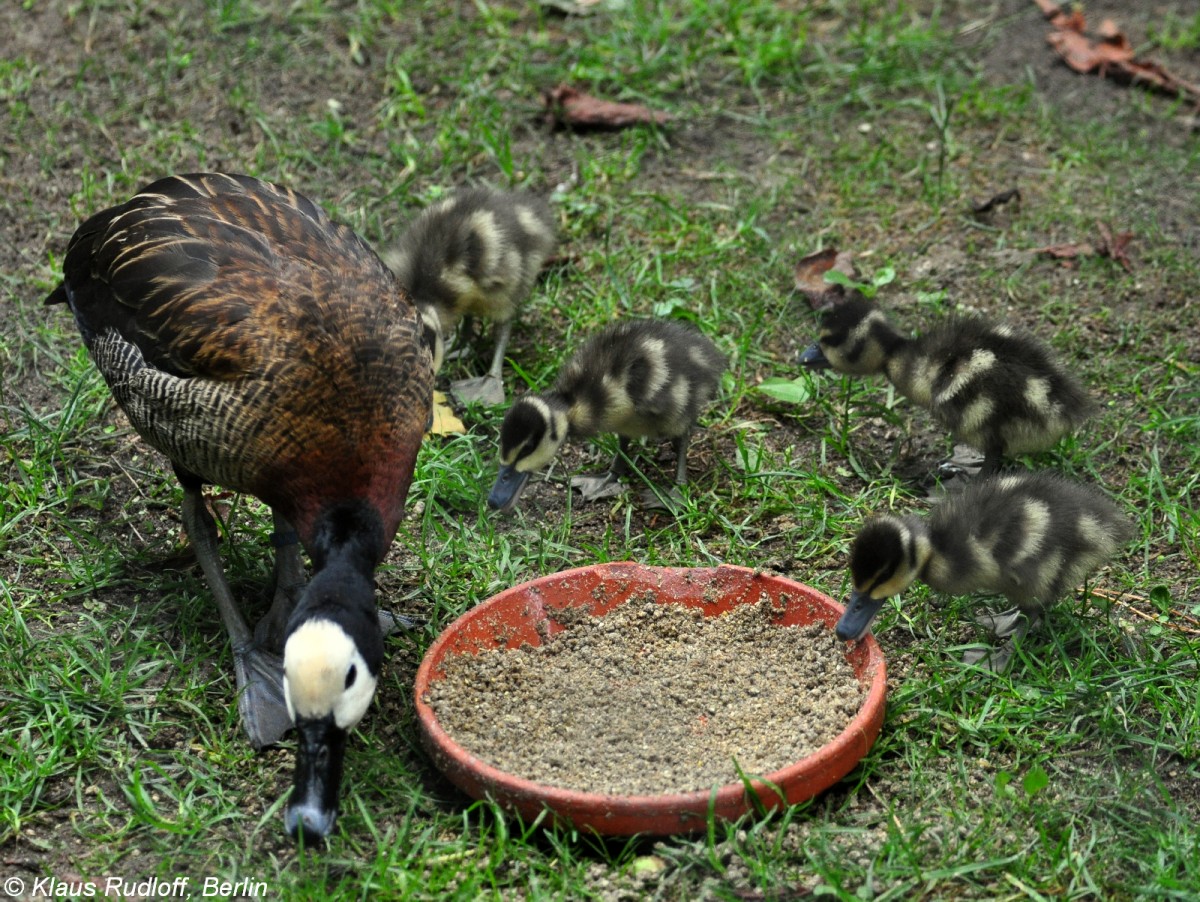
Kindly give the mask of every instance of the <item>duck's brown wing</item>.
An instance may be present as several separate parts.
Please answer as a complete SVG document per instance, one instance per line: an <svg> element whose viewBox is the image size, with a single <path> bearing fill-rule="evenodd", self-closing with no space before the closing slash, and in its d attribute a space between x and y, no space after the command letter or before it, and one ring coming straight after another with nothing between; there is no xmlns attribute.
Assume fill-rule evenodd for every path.
<svg viewBox="0 0 1200 902"><path fill-rule="evenodd" d="M184 471L284 506L289 519L310 520L320 507L336 497L369 497L382 508L401 506L413 459L428 413L432 372L415 309L375 254L349 227L336 223L302 195L244 176L207 174L164 178L126 203L93 216L75 233L66 255L63 284L48 301L67 300L97 364L137 431ZM399 511L384 513L386 523Z"/></svg>
<svg viewBox="0 0 1200 902"><path fill-rule="evenodd" d="M150 185L126 203L98 213L83 224L71 239L64 264L64 281L47 302L68 301L89 347L98 335L112 329L137 346L149 364L175 375L232 378L250 373L262 365L263 339L306 317L306 307L332 289L339 295L358 289L384 299L391 293L390 274L355 231L330 219L316 204L295 192L246 176L217 173L167 177Z"/></svg>

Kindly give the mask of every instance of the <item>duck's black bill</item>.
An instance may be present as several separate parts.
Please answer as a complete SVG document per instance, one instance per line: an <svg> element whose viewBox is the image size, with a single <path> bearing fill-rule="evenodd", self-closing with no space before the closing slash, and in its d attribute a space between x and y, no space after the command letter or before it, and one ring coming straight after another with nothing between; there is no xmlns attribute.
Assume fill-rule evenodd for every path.
<svg viewBox="0 0 1200 902"><path fill-rule="evenodd" d="M838 639L845 641L856 641L861 639L869 632L871 623L883 604L883 600L875 600L864 594L854 591L851 596L844 612L835 627L835 633Z"/></svg>
<svg viewBox="0 0 1200 902"><path fill-rule="evenodd" d="M809 369L816 370L828 369L832 366L821 349L819 343L814 343L807 348L799 355L798 360L799 363Z"/></svg>
<svg viewBox="0 0 1200 902"><path fill-rule="evenodd" d="M294 786L285 814L285 826L292 838L298 841L303 840L306 846L319 845L332 832L338 812L338 801L348 732L336 726L331 716L319 719L299 719L296 724L298 741L297 745Z"/></svg>
<svg viewBox="0 0 1200 902"><path fill-rule="evenodd" d="M519 472L509 465L502 465L500 469L495 482L489 494L487 503L490 508L504 512L510 512L516 504L525 486L530 474L526 472Z"/></svg>

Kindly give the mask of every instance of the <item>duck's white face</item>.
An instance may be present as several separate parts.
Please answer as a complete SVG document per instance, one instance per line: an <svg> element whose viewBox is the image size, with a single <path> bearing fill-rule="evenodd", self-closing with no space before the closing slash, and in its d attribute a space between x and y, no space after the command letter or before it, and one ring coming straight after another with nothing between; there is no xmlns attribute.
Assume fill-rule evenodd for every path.
<svg viewBox="0 0 1200 902"><path fill-rule="evenodd" d="M314 619L301 624L288 638L284 653L284 693L292 721L321 719L332 715L335 726L348 731L361 720L372 700L377 683L353 640L341 626L329 620Z"/></svg>

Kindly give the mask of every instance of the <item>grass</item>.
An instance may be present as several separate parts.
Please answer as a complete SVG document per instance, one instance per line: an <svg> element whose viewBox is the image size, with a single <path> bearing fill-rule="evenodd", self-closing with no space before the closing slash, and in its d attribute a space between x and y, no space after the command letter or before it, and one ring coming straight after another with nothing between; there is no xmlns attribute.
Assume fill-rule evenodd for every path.
<svg viewBox="0 0 1200 902"><path fill-rule="evenodd" d="M529 3L273 3L232 0L167 9L115 0L8 5L0 22L16 39L0 51L1 178L0 383L0 877L177 877L261 880L281 898L793 899L805 888L841 898L1193 898L1200 881L1198 568L1200 236L1191 182L1198 150L1182 138L1172 102L1037 64L1044 46L1032 4L985 15L960 2L628 2L570 19ZM297 853L280 830L292 751L251 752L236 722L229 653L213 606L179 531L179 489L165 461L138 440L109 399L64 310L39 306L58 278L66 240L80 220L169 171L241 170L299 187L379 245L428 202L472 181L549 194L562 219L564 261L545 274L515 331L506 372L510 393L546 384L581 337L620 314L692 319L731 356L731 371L691 450L691 480L678 518L653 514L631 497L581 506L565 481L613 454L614 441L570 446L511 519L485 512L501 410L470 410L470 434L428 442L419 457L407 518L378 580L389 606L426 624L391 640L377 704L352 740L339 829L326 851ZM959 666L962 646L978 641L969 599L942 599L919 587L886 606L875 628L891 671L887 720L877 745L843 782L813 802L690 837L616 843L517 820L452 791L419 748L409 692L419 659L438 631L468 607L516 581L595 561L770 567L841 597L847 543L867 513L925 505L913 482L946 450L944 435L878 382L803 375L794 360L815 333L815 316L790 291L793 262L829 244L854 252L863 283L908 327L964 306L1020 322L1049 340L1106 402L1089 431L1030 461L1104 484L1138 521L1137 540L1082 593L1059 604L1004 677ZM670 127L587 134L555 132L541 124L539 92L560 82L671 112ZM253 499L217 496L233 588L256 616L269 593L268 512ZM1133 272L1090 256L1068 268L1030 253L1049 244L1094 240L1097 220L1135 233ZM1157 22L1123 22L1173 65L1197 45L1195 15L1182 9ZM970 204L1017 185L1022 199L985 219L968 215ZM648 485L668 479L673 463L649 447L634 462Z"/></svg>

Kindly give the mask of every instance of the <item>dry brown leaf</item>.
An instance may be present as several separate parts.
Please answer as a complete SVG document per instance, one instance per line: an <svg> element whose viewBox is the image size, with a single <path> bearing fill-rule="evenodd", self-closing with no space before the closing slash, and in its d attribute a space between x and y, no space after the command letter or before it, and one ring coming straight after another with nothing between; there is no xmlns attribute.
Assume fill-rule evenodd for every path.
<svg viewBox="0 0 1200 902"><path fill-rule="evenodd" d="M1062 260L1065 265L1073 265L1073 261L1078 257L1097 255L1112 259L1128 271L1132 271L1133 267L1132 262L1128 255L1129 246L1134 236L1132 232L1120 232L1114 234L1108 226L1102 223L1097 223L1100 240L1096 243L1083 242L1062 244L1043 247L1035 250L1035 254L1047 256Z"/></svg>
<svg viewBox="0 0 1200 902"><path fill-rule="evenodd" d="M1035 254L1047 256L1062 260L1065 265L1073 265L1074 259L1083 256L1090 256L1096 254L1096 248L1088 243L1068 243L1037 248Z"/></svg>
<svg viewBox="0 0 1200 902"><path fill-rule="evenodd" d="M1093 73L1125 83L1138 84L1165 93L1189 99L1200 106L1200 87L1177 77L1156 62L1137 59L1132 43L1113 19L1104 19L1096 31L1097 40L1092 40L1085 34L1086 24L1081 12L1077 9L1070 15L1064 14L1057 5L1046 0L1033 0L1056 29L1047 35L1047 40L1070 68L1082 74Z"/></svg>
<svg viewBox="0 0 1200 902"><path fill-rule="evenodd" d="M1133 266L1128 254L1128 249L1133 237L1133 232L1121 232L1114 234L1108 226L1103 223L1097 223L1097 228L1100 233L1101 241L1097 248L1097 252L1102 256L1106 256L1120 264L1127 272L1132 272Z"/></svg>
<svg viewBox="0 0 1200 902"><path fill-rule="evenodd" d="M852 263L853 255L848 252L839 252L834 246L820 250L801 259L794 268L795 287L808 301L813 310L823 310L833 306L847 296L843 286L825 281L825 273L831 270L837 270L852 279L857 279L858 275Z"/></svg>
<svg viewBox="0 0 1200 902"><path fill-rule="evenodd" d="M591 96L565 84L561 84L543 94L547 119L553 124L565 127L615 129L638 125L654 124L663 125L671 119L670 115L662 111L654 111L643 105L602 100Z"/></svg>

